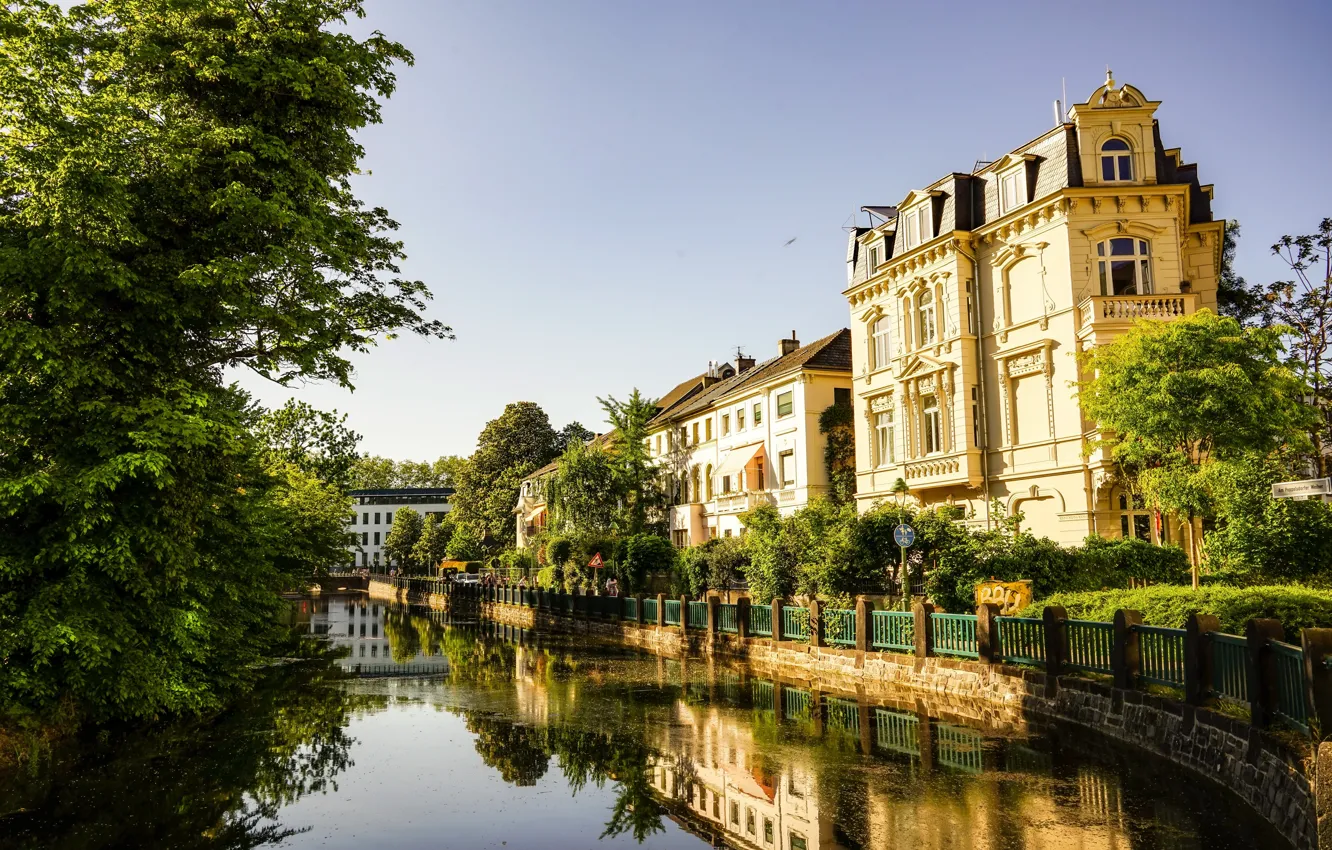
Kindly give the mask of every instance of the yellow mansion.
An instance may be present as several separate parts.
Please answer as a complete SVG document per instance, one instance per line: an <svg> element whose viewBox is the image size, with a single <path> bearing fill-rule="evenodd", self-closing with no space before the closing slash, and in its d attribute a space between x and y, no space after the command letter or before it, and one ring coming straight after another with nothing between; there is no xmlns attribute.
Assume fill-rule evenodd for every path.
<svg viewBox="0 0 1332 850"><path fill-rule="evenodd" d="M863 510L890 498L891 487L901 477L920 504L954 503L968 510L973 526L992 522L991 499L1006 513L1023 512L1025 529L1070 545L1093 533L1179 542L1179 529L1162 522L1116 488L1111 466L1102 455L1083 456L1084 439L1096 430L1082 418L1076 397L1078 352L1116 337L1138 319L1172 320L1215 305L1224 225L1211 216L1211 186L1199 184L1195 165L1184 163L1177 148L1165 148L1155 114L1159 103L1107 75L1107 82L1051 129L998 160L910 191L896 207L865 207L872 225L853 232L848 255L854 402L857 408L857 498Z"/></svg>

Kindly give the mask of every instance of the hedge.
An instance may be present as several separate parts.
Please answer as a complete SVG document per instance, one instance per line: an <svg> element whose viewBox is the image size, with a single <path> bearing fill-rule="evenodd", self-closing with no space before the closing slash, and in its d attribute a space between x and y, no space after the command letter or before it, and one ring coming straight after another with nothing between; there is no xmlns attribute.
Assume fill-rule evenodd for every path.
<svg viewBox="0 0 1332 850"><path fill-rule="evenodd" d="M1273 618L1285 625L1287 640L1297 641L1300 630L1307 627L1332 627L1332 591L1311 589L1299 586L1270 585L1250 587L1206 587L1152 586L1147 588L1054 594L1025 608L1018 616L1039 618L1046 605L1063 605L1071 619L1111 621L1117 609L1140 610L1147 625L1182 628L1191 613L1208 613L1218 617L1223 632L1242 635L1247 621L1257 618Z"/></svg>

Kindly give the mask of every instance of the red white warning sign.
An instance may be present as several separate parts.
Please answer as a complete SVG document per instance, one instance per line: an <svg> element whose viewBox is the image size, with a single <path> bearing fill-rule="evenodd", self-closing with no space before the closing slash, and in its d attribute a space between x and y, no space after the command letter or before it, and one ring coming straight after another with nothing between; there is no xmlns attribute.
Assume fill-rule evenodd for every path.
<svg viewBox="0 0 1332 850"><path fill-rule="evenodd" d="M589 563L589 567L596 569L601 569L604 565L604 563L601 555L598 551L593 557Z"/></svg>

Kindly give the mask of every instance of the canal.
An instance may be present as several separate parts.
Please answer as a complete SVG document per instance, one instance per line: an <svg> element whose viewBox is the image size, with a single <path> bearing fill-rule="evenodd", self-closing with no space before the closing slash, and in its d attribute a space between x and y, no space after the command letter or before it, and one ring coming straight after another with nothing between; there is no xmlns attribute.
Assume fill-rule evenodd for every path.
<svg viewBox="0 0 1332 850"><path fill-rule="evenodd" d="M455 848L730 847L793 850L844 848L1084 850L1143 848L1246 848L1287 846L1214 786L1066 727L1019 735L917 714L908 703L866 703L763 678L741 667L697 659L669 659L483 623L454 622L439 612L391 607L348 594L299 601L298 628L323 637L340 657L275 667L246 702L219 718L145 732L96 734L34 757L0 777L0 848Z"/></svg>

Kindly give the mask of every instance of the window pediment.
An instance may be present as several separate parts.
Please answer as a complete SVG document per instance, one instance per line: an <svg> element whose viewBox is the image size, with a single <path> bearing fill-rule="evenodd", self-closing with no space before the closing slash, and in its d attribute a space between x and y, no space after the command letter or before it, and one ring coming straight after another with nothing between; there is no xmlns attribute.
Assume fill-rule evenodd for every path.
<svg viewBox="0 0 1332 850"><path fill-rule="evenodd" d="M1081 231L1089 240L1094 243L1113 236L1120 235L1134 236L1150 240L1160 236L1166 233L1166 229L1135 220L1122 219L1115 221L1109 222Z"/></svg>
<svg viewBox="0 0 1332 850"><path fill-rule="evenodd" d="M1036 155L1027 153L1022 154L1014 153L1009 153L996 162L992 164L991 168L997 173L1002 173L1025 163L1034 161L1039 158Z"/></svg>
<svg viewBox="0 0 1332 850"><path fill-rule="evenodd" d="M929 200L943 194L938 190L912 190L899 205L899 219L905 214L918 204Z"/></svg>

